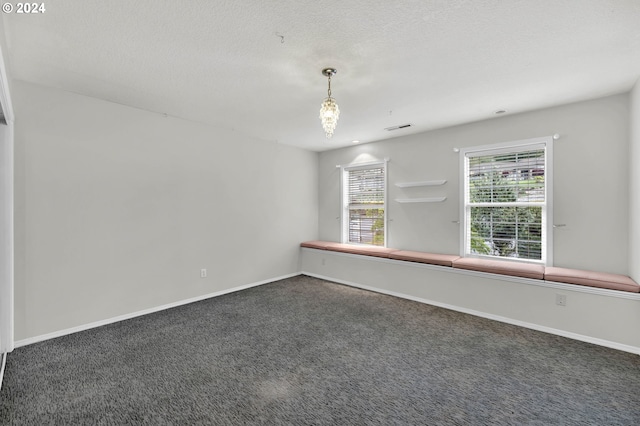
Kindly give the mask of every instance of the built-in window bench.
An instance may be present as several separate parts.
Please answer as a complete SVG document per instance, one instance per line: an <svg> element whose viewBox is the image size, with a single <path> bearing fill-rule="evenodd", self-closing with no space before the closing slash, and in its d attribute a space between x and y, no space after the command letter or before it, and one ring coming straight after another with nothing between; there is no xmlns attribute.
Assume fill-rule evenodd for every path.
<svg viewBox="0 0 640 426"><path fill-rule="evenodd" d="M345 244L323 241L308 241L301 243L300 268L303 274L351 286L408 299L461 312L634 353L640 355L640 286L629 277L623 275L539 265L530 263L462 257L456 255L428 253L371 246Z"/></svg>
<svg viewBox="0 0 640 426"><path fill-rule="evenodd" d="M400 250L375 246L354 245L322 241L309 241L301 243L302 247L378 257L437 265L489 273L587 286L636 293L640 293L640 285L627 276L624 275L557 267L546 267L541 265L501 260L493 260L477 258L467 258L454 255L440 254Z"/></svg>

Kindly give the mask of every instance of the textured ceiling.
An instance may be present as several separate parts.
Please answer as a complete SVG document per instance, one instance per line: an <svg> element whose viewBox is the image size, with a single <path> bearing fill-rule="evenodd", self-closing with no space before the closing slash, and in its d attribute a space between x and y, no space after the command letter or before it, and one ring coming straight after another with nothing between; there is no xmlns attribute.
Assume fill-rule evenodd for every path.
<svg viewBox="0 0 640 426"><path fill-rule="evenodd" d="M626 91L640 78L640 0L422 0L418 1L358 0L344 1L264 0L57 0L45 1L46 13L37 15L3 14L9 54L8 61L13 78L74 92L177 117L230 128L253 137L320 151L348 145L355 139L365 142L494 117L495 110L504 109L509 114ZM330 66L339 69L331 87L342 113L333 139L326 140L317 115L328 84L320 69ZM389 133L383 128L411 122L413 127Z"/></svg>

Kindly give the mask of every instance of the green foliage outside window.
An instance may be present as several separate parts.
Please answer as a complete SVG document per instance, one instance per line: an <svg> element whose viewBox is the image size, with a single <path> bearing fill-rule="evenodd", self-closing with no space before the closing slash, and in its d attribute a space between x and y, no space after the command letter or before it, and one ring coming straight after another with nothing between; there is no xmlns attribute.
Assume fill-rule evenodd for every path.
<svg viewBox="0 0 640 426"><path fill-rule="evenodd" d="M470 247L472 253L498 256L503 257L513 257L529 259L541 259L542 253L542 206L536 206L534 201L531 206L470 206ZM477 176L470 180L470 203L506 203L517 202L519 197L537 193L544 190L544 176L537 176L532 179L520 180L505 177L500 173L489 173L489 174Z"/></svg>
<svg viewBox="0 0 640 426"><path fill-rule="evenodd" d="M378 209L376 210L368 210L367 213L368 216L376 217L371 229L373 233L373 244L375 245L384 246L384 209Z"/></svg>

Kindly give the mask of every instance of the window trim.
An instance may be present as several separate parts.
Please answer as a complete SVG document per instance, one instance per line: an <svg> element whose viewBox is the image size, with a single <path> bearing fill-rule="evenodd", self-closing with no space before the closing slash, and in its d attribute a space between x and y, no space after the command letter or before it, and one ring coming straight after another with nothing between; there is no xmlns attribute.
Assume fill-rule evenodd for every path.
<svg viewBox="0 0 640 426"><path fill-rule="evenodd" d="M374 168L382 166L384 170L384 197L383 201L384 215L383 221L384 233L384 238L383 247L387 247L388 235L388 159L383 160L349 164L340 166L340 200L341 242L347 244L369 246L371 244L366 244L350 242L348 237L349 231L348 196L348 191L346 188L348 181L347 176L350 171Z"/></svg>
<svg viewBox="0 0 640 426"><path fill-rule="evenodd" d="M461 257L472 257L538 264L553 266L553 154L553 136L546 136L537 138L461 148L459 152L460 194L460 209L459 213L460 233L460 240L459 244ZM541 260L514 258L477 254L467 253L468 242L467 221L468 199L468 182L467 178L468 172L466 159L469 154L487 155L494 154L519 152L542 147L545 151L545 202L546 206L542 221L542 227L544 234L544 241Z"/></svg>

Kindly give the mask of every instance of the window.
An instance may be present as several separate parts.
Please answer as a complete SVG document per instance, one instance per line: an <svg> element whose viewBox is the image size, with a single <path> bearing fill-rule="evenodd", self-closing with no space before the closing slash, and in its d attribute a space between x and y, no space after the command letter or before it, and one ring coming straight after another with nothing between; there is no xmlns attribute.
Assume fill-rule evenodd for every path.
<svg viewBox="0 0 640 426"><path fill-rule="evenodd" d="M386 210L385 206L386 196L386 162L344 167L342 176L343 186L342 242L349 243L386 246Z"/></svg>
<svg viewBox="0 0 640 426"><path fill-rule="evenodd" d="M551 137L483 147L475 147L462 150L464 196L463 233L463 256L486 256L529 261L547 264L551 264L551 170Z"/></svg>

